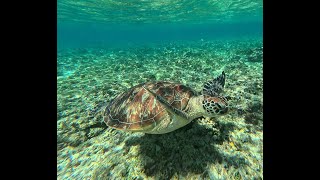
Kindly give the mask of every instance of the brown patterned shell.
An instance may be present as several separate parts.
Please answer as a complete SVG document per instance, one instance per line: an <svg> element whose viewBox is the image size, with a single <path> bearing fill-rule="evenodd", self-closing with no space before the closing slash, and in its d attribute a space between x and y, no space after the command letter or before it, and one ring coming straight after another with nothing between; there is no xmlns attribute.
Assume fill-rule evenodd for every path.
<svg viewBox="0 0 320 180"><path fill-rule="evenodd" d="M131 89L126 92L121 94L114 99L112 101L106 108L104 116L104 120L107 125L114 128L123 130L138 131L145 131L154 127L158 123L164 119L170 117L164 106L150 93L142 87L144 86L157 94L161 96L165 99L174 107L183 111L187 112L188 110L187 103L188 105L189 98L197 94L192 89L184 85L176 83L165 81L161 81L159 82L151 82L140 84L131 88Z"/></svg>

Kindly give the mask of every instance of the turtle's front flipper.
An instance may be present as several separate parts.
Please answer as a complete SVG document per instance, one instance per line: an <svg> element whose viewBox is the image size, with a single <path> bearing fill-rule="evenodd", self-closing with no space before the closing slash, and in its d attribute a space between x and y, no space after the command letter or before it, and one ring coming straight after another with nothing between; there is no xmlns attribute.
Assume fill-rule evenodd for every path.
<svg viewBox="0 0 320 180"><path fill-rule="evenodd" d="M222 91L224 87L225 83L225 75L224 70L221 75L206 83L204 85L203 89L203 93L204 95L215 96L219 95Z"/></svg>
<svg viewBox="0 0 320 180"><path fill-rule="evenodd" d="M185 119L189 120L191 118L186 113L174 107L166 100L161 96L158 95L153 92L149 89L147 87L143 86L143 88L153 95L162 105L166 107L167 110L171 113L179 116Z"/></svg>

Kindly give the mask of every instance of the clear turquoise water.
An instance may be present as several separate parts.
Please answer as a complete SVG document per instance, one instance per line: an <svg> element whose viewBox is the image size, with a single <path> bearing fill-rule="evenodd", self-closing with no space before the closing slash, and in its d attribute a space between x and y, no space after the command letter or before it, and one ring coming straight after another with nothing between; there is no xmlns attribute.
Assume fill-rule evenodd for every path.
<svg viewBox="0 0 320 180"><path fill-rule="evenodd" d="M134 44L157 43L165 41L205 39L206 40L222 38L237 38L245 36L262 36L262 0L169 0L165 1L161 0L154 0L150 1L146 0L89 0L58 0L58 48L75 47L102 46L126 46Z"/></svg>

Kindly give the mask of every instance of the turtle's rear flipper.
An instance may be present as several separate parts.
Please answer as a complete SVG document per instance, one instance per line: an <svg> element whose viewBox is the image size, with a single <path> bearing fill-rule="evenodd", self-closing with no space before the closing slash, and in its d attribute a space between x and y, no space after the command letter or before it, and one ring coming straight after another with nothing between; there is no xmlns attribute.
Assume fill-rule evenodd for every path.
<svg viewBox="0 0 320 180"><path fill-rule="evenodd" d="M221 75L208 82L204 84L203 90L202 94L203 93L204 95L215 96L219 95L222 91L224 87L225 83L225 75L224 70Z"/></svg>

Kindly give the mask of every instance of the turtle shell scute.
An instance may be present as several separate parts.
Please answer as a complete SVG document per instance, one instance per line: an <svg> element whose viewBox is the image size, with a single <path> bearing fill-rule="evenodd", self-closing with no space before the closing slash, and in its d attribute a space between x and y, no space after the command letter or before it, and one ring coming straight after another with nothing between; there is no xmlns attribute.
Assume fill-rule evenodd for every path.
<svg viewBox="0 0 320 180"><path fill-rule="evenodd" d="M158 95L161 96L174 107L187 113L189 109L187 105L191 97L196 95L197 93L189 87L181 84L172 82L164 81L160 81L158 82L152 82L144 83L137 85L133 87L127 91L119 95L114 99L111 102L106 108L104 116L104 120L108 126L118 129L126 129L130 130L143 131L147 129L151 128L155 126L163 120L170 116L163 105L151 94L144 88L144 86Z"/></svg>

